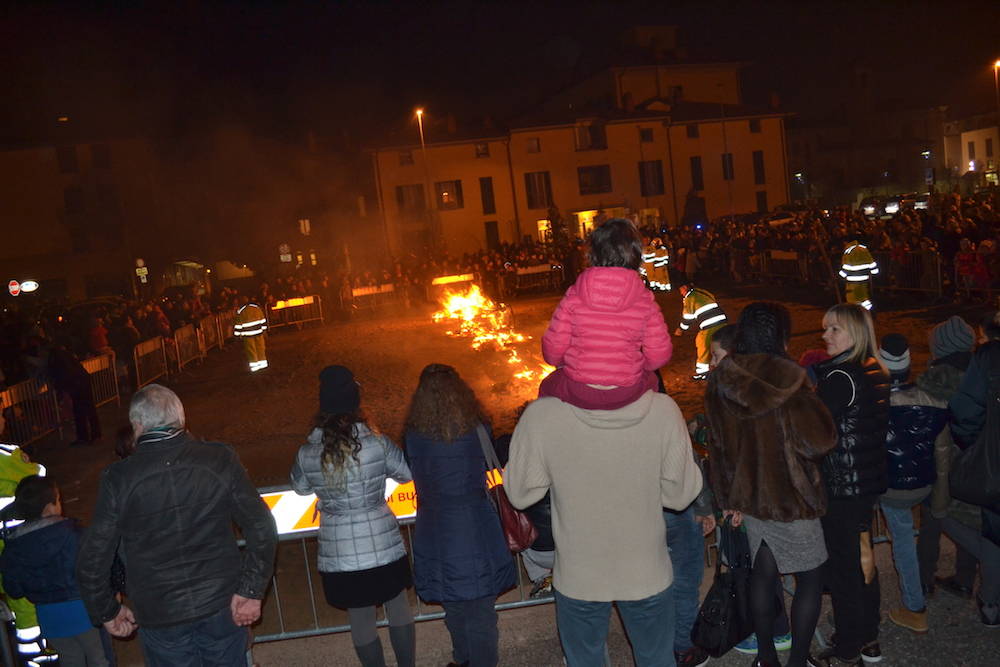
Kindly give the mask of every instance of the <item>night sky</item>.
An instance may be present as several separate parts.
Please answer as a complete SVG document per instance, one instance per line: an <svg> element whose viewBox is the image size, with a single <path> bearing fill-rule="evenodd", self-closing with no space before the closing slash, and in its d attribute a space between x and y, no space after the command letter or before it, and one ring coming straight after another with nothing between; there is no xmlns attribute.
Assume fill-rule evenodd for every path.
<svg viewBox="0 0 1000 667"><path fill-rule="evenodd" d="M747 100L761 103L777 91L784 109L821 116L841 97L853 66L870 68L881 105L952 105L963 113L993 110L993 61L1000 57L1000 2L761 3L676 2L595 4L267 3L162 3L163 10L81 7L79 3L21 3L5 11L0 54L7 75L1 78L0 140L10 144L44 139L57 115L66 114L89 133L142 134L167 138L237 121L271 136L297 138L310 129L327 136L349 136L356 142L374 141L409 122L415 105L426 105L430 119L450 110L463 120L491 115L501 121L531 108L550 88L566 85L601 66L619 61L621 34L628 25L679 25L681 44L691 60L735 60L751 64L743 75Z"/></svg>

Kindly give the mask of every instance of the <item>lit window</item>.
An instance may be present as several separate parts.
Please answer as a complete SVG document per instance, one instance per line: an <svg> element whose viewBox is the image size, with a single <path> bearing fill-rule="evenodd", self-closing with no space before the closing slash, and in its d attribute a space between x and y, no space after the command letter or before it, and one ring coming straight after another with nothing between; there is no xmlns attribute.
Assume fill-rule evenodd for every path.
<svg viewBox="0 0 1000 667"><path fill-rule="evenodd" d="M540 153L540 139L536 137L532 137L527 139L527 153Z"/></svg>
<svg viewBox="0 0 1000 667"><path fill-rule="evenodd" d="M476 158L485 158L490 156L489 145L487 142L475 143L475 154Z"/></svg>

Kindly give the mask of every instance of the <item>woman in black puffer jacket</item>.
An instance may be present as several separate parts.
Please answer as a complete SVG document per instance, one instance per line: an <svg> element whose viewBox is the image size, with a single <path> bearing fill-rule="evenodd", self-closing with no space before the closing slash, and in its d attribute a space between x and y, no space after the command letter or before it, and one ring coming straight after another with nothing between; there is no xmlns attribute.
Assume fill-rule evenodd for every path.
<svg viewBox="0 0 1000 667"><path fill-rule="evenodd" d="M875 356L877 342L870 314L863 307L853 304L840 304L828 310L823 320L823 338L831 359L815 366L818 393L830 412L838 431L837 447L822 460L821 471L828 494L828 510L822 521L828 554L827 577L832 599L836 629L836 644L820 655L819 665L855 664L863 652L869 660L880 655L878 644L880 590L872 556L870 528L876 500L887 488L886 436L889 419L889 377Z"/></svg>

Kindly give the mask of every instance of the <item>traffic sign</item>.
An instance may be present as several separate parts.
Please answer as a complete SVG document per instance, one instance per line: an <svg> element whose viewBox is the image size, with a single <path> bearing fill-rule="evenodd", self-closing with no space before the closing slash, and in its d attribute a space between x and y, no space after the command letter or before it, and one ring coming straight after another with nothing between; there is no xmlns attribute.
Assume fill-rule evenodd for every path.
<svg viewBox="0 0 1000 667"><path fill-rule="evenodd" d="M8 284L8 288L9 292L12 296L18 296L21 290L19 282L16 280L10 280Z"/></svg>

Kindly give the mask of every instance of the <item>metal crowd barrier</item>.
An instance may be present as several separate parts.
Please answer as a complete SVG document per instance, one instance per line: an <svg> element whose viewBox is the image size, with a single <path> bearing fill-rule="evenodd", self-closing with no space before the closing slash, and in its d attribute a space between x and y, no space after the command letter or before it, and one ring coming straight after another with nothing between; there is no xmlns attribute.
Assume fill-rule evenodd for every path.
<svg viewBox="0 0 1000 667"><path fill-rule="evenodd" d="M398 294L395 289L395 285L391 283L381 284L382 285L361 287L351 289L351 300L353 308L358 309L373 309L396 300L398 298Z"/></svg>
<svg viewBox="0 0 1000 667"><path fill-rule="evenodd" d="M193 324L188 324L174 331L174 343L176 350L176 359L177 369L181 370L187 365L194 361L203 358L198 336Z"/></svg>
<svg viewBox="0 0 1000 667"><path fill-rule="evenodd" d="M209 350L213 348L222 348L222 336L220 330L219 318L214 315L209 315L198 321L198 330L201 338L202 352L203 356Z"/></svg>
<svg viewBox="0 0 1000 667"><path fill-rule="evenodd" d="M874 284L877 289L924 292L941 297L943 291L943 279L940 253L930 250L894 254L886 251L873 252L872 254L879 267L879 274L875 279Z"/></svg>
<svg viewBox="0 0 1000 667"><path fill-rule="evenodd" d="M774 250L767 250L759 254L760 274L762 278L789 279L805 280L807 276L804 264L805 257L794 251Z"/></svg>
<svg viewBox="0 0 1000 667"><path fill-rule="evenodd" d="M261 624L255 627L254 642L259 643L345 632L351 630L346 614L327 605L323 597L322 582L316 574L317 530L280 535L278 562L272 582L271 594L265 600ZM532 584L524 572L520 554L513 554L517 568L517 582L515 588L499 597L494 607L499 611L553 603L551 596L532 599L529 595ZM425 604L410 590L411 602L414 608L414 620L419 622L440 619L445 615L440 607ZM400 520L400 527L412 566L412 541L413 519ZM384 619L379 622L380 627L387 624ZM296 561L302 564L297 566L290 564ZM279 583L279 572L283 575ZM283 561L289 565L281 566Z"/></svg>
<svg viewBox="0 0 1000 667"><path fill-rule="evenodd" d="M234 330L236 312L231 310L220 311L217 315L218 328L220 333L220 348L229 340L235 337Z"/></svg>
<svg viewBox="0 0 1000 667"><path fill-rule="evenodd" d="M300 325L304 323L316 321L323 323L322 301L319 295L304 296L278 301L274 304L267 307L267 325L269 329L292 325Z"/></svg>
<svg viewBox="0 0 1000 667"><path fill-rule="evenodd" d="M89 375L95 406L100 406L113 401L120 405L118 378L115 353L114 352L86 359L80 362Z"/></svg>
<svg viewBox="0 0 1000 667"><path fill-rule="evenodd" d="M519 268L513 273L503 274L503 291L505 295L517 295L523 292L538 291L561 290L565 278L563 266L547 263L532 266Z"/></svg>
<svg viewBox="0 0 1000 667"><path fill-rule="evenodd" d="M136 375L136 387L140 388L167 374L168 370L164 341L162 337L157 337L141 342L135 346L133 353Z"/></svg>
<svg viewBox="0 0 1000 667"><path fill-rule="evenodd" d="M25 381L14 385L0 393L0 408L3 412L7 426L7 437L13 444L24 445L37 440L55 431L62 435L58 398L52 384L37 379Z"/></svg>

